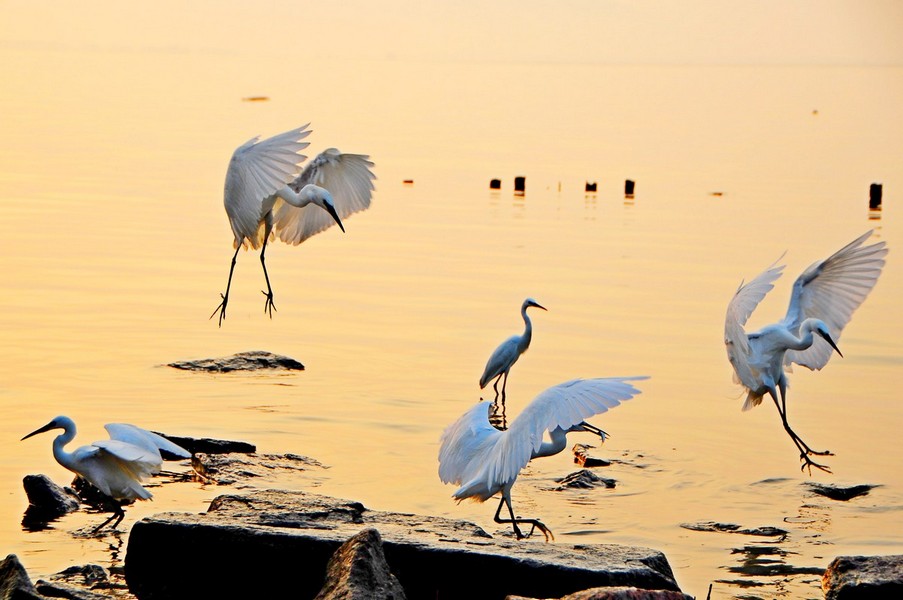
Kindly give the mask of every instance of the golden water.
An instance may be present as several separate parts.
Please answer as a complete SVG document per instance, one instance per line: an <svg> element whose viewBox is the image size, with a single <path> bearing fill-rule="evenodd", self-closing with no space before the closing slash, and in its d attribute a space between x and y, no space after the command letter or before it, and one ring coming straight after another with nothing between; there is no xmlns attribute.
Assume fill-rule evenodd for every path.
<svg viewBox="0 0 903 600"><path fill-rule="evenodd" d="M496 503L455 505L436 475L439 434L482 395L476 382L494 345L524 327L516 311L528 295L550 310L534 313L534 344L513 369L508 388L509 417L545 388L574 377L649 375L640 396L594 421L613 435L595 454L621 460L600 474L618 479L615 490L553 492L554 480L576 469L567 452L526 468L512 493L519 514L541 517L561 543L609 542L652 546L665 552L684 591L703 597L712 580L763 582L748 594L818 597L818 576L757 577L730 572L744 560L732 550L770 543L742 536L687 531L680 523L710 520L789 529L787 565L824 568L835 555L899 553L903 544L903 471L899 464L902 409L898 397L903 347L900 191L903 187L903 69L838 67L666 67L396 60L382 56L311 61L295 68L263 50L63 41L5 44L0 110L6 116L0 149L0 312L0 548L18 554L35 579L76 563L121 563L126 533L97 539L71 535L98 515L72 514L44 532L22 532L23 475L42 472L63 484L71 478L50 457L50 436L17 441L57 414L69 414L81 427L76 443L105 437L102 424L119 420L175 434L248 440L264 451L307 454L331 467L301 480L265 482L359 500L370 508L464 518L505 536L491 519ZM840 340L843 355L818 374L797 368L788 400L791 424L813 447L830 447L832 474L800 474L796 454L771 405L744 414L722 344L724 309L740 281L755 276L786 251L787 273L751 320L753 328L782 317L793 276L870 228L891 247L885 273ZM270 321L263 313L262 278L256 253L240 253L227 320L221 329L208 319L225 287L232 237L221 203L224 168L234 147L254 135L278 133L312 120L311 153L329 146L372 155L379 180L372 208L297 247L274 245L267 256L278 311ZM207 376L162 368L166 362L260 349L290 355L308 366L303 373ZM155 488L155 501L130 508L122 532L141 516L164 510L200 512L222 489L186 483ZM867 496L841 504L808 493L805 482L879 485ZM879 219L869 219L866 194L872 181L884 182L886 207ZM748 593L736 584L718 583L713 598ZM511 192L515 174L528 178L523 198ZM624 200L623 181L636 179L636 198ZM586 180L600 182L597 195L582 192ZM487 189L492 177L503 178L502 191ZM260 94L270 101L242 102Z"/></svg>

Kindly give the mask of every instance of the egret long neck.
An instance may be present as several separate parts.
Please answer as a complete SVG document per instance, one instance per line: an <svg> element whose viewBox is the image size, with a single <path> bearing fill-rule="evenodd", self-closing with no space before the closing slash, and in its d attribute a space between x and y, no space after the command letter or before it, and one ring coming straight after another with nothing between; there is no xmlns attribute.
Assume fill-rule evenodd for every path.
<svg viewBox="0 0 903 600"><path fill-rule="evenodd" d="M314 194L310 184L307 184L301 191L296 193L288 184L276 192L275 195L281 198L291 205L299 208L303 207L314 201Z"/></svg>
<svg viewBox="0 0 903 600"><path fill-rule="evenodd" d="M800 337L792 340L787 348L798 351L806 350L811 347L814 342L813 329L816 325L808 320L803 322L800 328Z"/></svg>
<svg viewBox="0 0 903 600"><path fill-rule="evenodd" d="M65 451L64 447L75 438L75 431L66 430L55 438L52 445L53 455L56 461L62 466L71 471L75 472L73 468L73 457L71 453Z"/></svg>
<svg viewBox="0 0 903 600"><path fill-rule="evenodd" d="M532 453L531 458L545 457L557 454L564 450L567 443L566 433L562 428L558 427L550 432L550 436L551 442L542 442L539 449Z"/></svg>
<svg viewBox="0 0 903 600"><path fill-rule="evenodd" d="M518 346L519 353L523 353L529 347L532 337L532 323L527 314L527 306L523 306L521 311L525 324L525 330L519 341Z"/></svg>

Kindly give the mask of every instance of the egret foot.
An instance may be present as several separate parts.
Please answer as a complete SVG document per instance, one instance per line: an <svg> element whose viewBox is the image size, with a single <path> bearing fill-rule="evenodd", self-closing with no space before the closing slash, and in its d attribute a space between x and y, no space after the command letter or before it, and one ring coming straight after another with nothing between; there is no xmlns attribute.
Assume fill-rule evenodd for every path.
<svg viewBox="0 0 903 600"><path fill-rule="evenodd" d="M213 312L208 319L209 320L213 318L219 312L218 326L222 327L221 326L222 322L225 318L226 314L226 308L228 301L228 296L221 293L221 302Z"/></svg>
<svg viewBox="0 0 903 600"><path fill-rule="evenodd" d="M808 469L808 473L811 477L811 472L812 466L820 470L829 474L833 474L829 467L815 462L810 459L806 453L801 453L800 458L805 463L801 467L801 471Z"/></svg>
<svg viewBox="0 0 903 600"><path fill-rule="evenodd" d="M116 502L114 510L113 515L111 516L93 530L92 529L92 534L95 534L108 524L115 519L115 521L112 526L113 530L117 527L123 519L125 514L121 506Z"/></svg>
<svg viewBox="0 0 903 600"><path fill-rule="evenodd" d="M272 320L272 314L274 310L277 310L274 303L272 291L266 292L261 289L261 293L266 297L264 312L269 314L269 316Z"/></svg>

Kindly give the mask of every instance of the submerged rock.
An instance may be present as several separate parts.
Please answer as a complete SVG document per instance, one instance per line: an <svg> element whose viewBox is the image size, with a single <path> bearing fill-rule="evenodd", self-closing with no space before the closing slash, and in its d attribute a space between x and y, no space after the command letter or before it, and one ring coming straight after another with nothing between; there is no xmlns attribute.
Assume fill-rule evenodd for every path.
<svg viewBox="0 0 903 600"><path fill-rule="evenodd" d="M0 600L43 600L36 590L27 573L15 554L10 554L2 561L0 561Z"/></svg>
<svg viewBox="0 0 903 600"><path fill-rule="evenodd" d="M868 494L876 485L863 484L848 486L843 486L831 484L823 484L815 482L806 482L807 487L814 493L827 497L834 500L846 501L856 497Z"/></svg>
<svg viewBox="0 0 903 600"><path fill-rule="evenodd" d="M705 522L689 523L681 523L680 527L694 531L709 532L732 533L757 536L772 537L781 537L787 535L789 531L771 526L765 526L751 529L741 527L740 525L728 523L720 523L709 521Z"/></svg>
<svg viewBox="0 0 903 600"><path fill-rule="evenodd" d="M327 565L326 582L315 600L405 600L406 596L397 579L391 572L383 551L382 541L378 531L372 528L366 528L340 546Z"/></svg>
<svg viewBox="0 0 903 600"><path fill-rule="evenodd" d="M22 523L28 529L42 529L48 522L79 509L79 501L75 492L59 486L42 473L38 475L26 475L23 479L23 486L29 502Z"/></svg>
<svg viewBox="0 0 903 600"><path fill-rule="evenodd" d="M822 588L826 600L849 600L870 598L903 598L903 555L889 555L887 556L843 556L835 558L829 565L822 578Z"/></svg>
<svg viewBox="0 0 903 600"><path fill-rule="evenodd" d="M473 523L443 518L367 510L362 504L298 491L267 490L244 495L224 495L215 499L205 514L167 513L139 520L130 532L124 570L130 590L140 599L222 597L314 597L320 591L328 562L338 547L365 528L377 528L382 538L385 556L408 598L504 598L508 593L553 598L598 586L621 585L652 589L679 590L667 560L661 552L645 548L600 544L548 544L532 539L517 541L510 535L494 538ZM171 569L172 564L192 565L190 569Z"/></svg>
<svg viewBox="0 0 903 600"><path fill-rule="evenodd" d="M554 490L559 491L570 489L586 489L598 487L614 488L616 484L615 480L598 476L586 469L572 473L563 478L555 480L559 484Z"/></svg>
<svg viewBox="0 0 903 600"><path fill-rule="evenodd" d="M611 461L604 459L589 456L588 450L594 447L593 446L584 444L575 444L572 449L574 456L574 462L584 468L603 467L607 467L611 465Z"/></svg>
<svg viewBox="0 0 903 600"><path fill-rule="evenodd" d="M242 453L252 453L256 452L256 446L247 442L204 438L185 437L168 435L164 433L154 432L185 449L192 454L200 453L211 454Z"/></svg>
<svg viewBox="0 0 903 600"><path fill-rule="evenodd" d="M304 370L304 365L296 360L286 356L279 355L264 351L247 351L224 357L172 362L166 366L182 370L225 373L235 371L280 370L287 370L291 371Z"/></svg>
<svg viewBox="0 0 903 600"><path fill-rule="evenodd" d="M314 468L327 468L314 459L291 453L282 455L272 454L211 454L197 453L191 459L192 467L202 478L221 485L229 485L250 478L268 476L273 476L278 470L287 471L302 472Z"/></svg>

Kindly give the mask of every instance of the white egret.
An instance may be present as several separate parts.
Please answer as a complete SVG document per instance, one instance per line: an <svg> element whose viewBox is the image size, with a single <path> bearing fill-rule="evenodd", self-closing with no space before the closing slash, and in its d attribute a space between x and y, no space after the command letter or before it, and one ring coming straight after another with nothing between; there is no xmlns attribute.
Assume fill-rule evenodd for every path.
<svg viewBox="0 0 903 600"><path fill-rule="evenodd" d="M532 459L556 454L566 448L566 433L577 431L591 432L605 439L607 433L587 423L585 419L604 412L640 393L630 382L648 378L642 377L577 379L554 386L540 393L511 424L506 431L497 430L489 423L489 413L492 403L488 401L478 403L445 429L440 441L439 462L439 476L442 482L460 485L452 497L459 501L469 498L482 502L501 492L501 499L494 518L497 523L511 523L518 539L525 537L517 524L532 525L529 535L538 527L548 540L554 537L549 529L537 519L526 519L515 516L511 501L511 489L521 471ZM503 505L507 506L510 519L503 519L500 515ZM549 433L550 441L543 441L545 431Z"/></svg>
<svg viewBox="0 0 903 600"><path fill-rule="evenodd" d="M521 315L525 323L524 334L512 336L500 344L493 352L488 360L479 382L480 388L485 388L489 381L494 379L493 387L497 399L499 396L498 383L500 379L504 378L501 394L504 405L505 391L509 372L512 366L529 347L532 337L532 323L526 312L529 307L533 307L548 310L531 298L526 298L523 303L521 309Z"/></svg>
<svg viewBox="0 0 903 600"><path fill-rule="evenodd" d="M162 464L160 449L183 458L188 458L192 455L179 446L156 434L128 424L109 424L105 426L112 439L94 442L90 445L80 447L72 452L66 452L65 447L76 436L76 426L71 418L64 416L58 416L44 426L23 437L24 440L40 433L56 429L64 429L53 441L53 456L60 465L92 484L106 496L113 500L114 514L108 519L95 528L96 532L115 519L114 528L120 523L124 516L122 504L138 499L143 500L152 499L152 494L140 484L143 480L160 471Z"/></svg>
<svg viewBox="0 0 903 600"><path fill-rule="evenodd" d="M882 270L888 250L884 241L865 246L862 245L873 232L869 231L827 258L813 264L800 275L794 283L788 310L783 320L750 334L745 333L744 326L753 311L783 272L784 266L773 265L746 285L741 284L728 306L725 324L725 341L728 357L734 369L734 380L746 389L747 397L743 406L744 412L760 404L765 393L771 396L779 412L785 430L799 450L804 469L815 467L829 473L829 468L813 461L810 457L832 455L831 451L814 451L794 432L788 423L786 406L787 372L794 363L819 371L827 364L833 350L842 355L836 344L844 327L875 285ZM782 397L778 403L777 389Z"/></svg>
<svg viewBox="0 0 903 600"><path fill-rule="evenodd" d="M275 308L273 294L265 263L265 251L269 240L278 236L283 242L296 245L336 223L344 231L343 219L370 206L375 176L371 170L373 164L367 155L343 153L332 147L317 155L301 172L300 165L307 157L299 153L310 144L301 141L310 134L309 124L261 141L256 136L234 150L226 175L224 204L234 236L235 253L232 258L226 290L219 305L209 318L219 313L219 326L225 318L232 278L239 248L261 248L260 259L267 287L264 311L271 315Z"/></svg>

